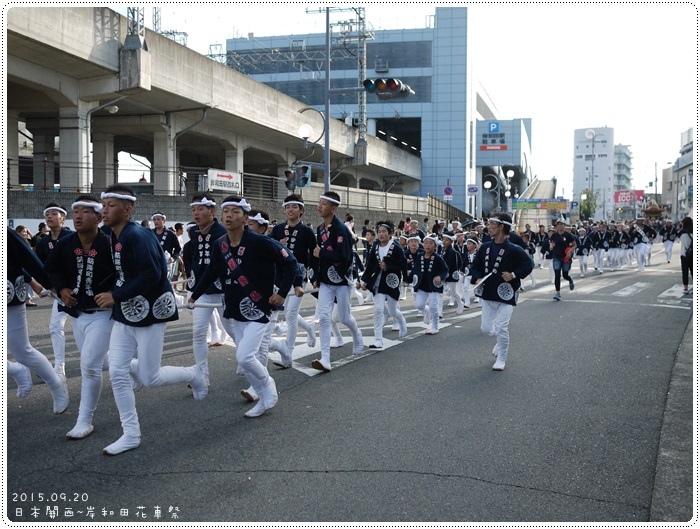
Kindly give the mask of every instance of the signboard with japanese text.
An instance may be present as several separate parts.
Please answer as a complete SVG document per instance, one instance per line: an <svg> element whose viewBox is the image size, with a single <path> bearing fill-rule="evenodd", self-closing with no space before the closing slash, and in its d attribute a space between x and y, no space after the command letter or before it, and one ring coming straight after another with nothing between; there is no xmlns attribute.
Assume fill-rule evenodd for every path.
<svg viewBox="0 0 700 529"><path fill-rule="evenodd" d="M635 207L636 203L644 201L644 190L622 190L620 191L615 191L614 196L614 201L615 207Z"/></svg>
<svg viewBox="0 0 700 529"><path fill-rule="evenodd" d="M230 192L239 195L243 195L243 182L241 173L237 173L214 169L208 169L208 190L221 190Z"/></svg>
<svg viewBox="0 0 700 529"><path fill-rule="evenodd" d="M512 210L536 210L540 209L545 210L567 210L569 207L567 200L541 199L512 199Z"/></svg>

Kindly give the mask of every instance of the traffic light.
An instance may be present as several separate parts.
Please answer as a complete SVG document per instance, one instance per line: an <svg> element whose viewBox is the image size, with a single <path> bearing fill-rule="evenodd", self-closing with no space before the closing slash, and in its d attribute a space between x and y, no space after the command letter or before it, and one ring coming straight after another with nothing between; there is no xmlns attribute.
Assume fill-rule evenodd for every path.
<svg viewBox="0 0 700 529"><path fill-rule="evenodd" d="M298 188L303 188L307 186L310 180L311 175L309 166L303 165L293 165L290 169L285 171L285 179L286 177L285 185L288 190L292 191Z"/></svg>
<svg viewBox="0 0 700 529"><path fill-rule="evenodd" d="M362 83L368 93L376 94L379 99L384 100L399 98L404 98L410 95L415 95L415 92L407 85L398 79L392 78L386 79L367 79Z"/></svg>

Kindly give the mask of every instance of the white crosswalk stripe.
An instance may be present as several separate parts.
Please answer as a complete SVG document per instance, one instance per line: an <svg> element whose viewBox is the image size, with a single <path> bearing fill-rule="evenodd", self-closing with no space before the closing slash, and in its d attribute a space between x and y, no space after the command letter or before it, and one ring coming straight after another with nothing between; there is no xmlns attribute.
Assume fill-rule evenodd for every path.
<svg viewBox="0 0 700 529"><path fill-rule="evenodd" d="M679 284L668 289L659 295L658 297L683 298L687 296L683 294L683 287ZM688 298L691 299L693 298Z"/></svg>
<svg viewBox="0 0 700 529"><path fill-rule="evenodd" d="M601 280L591 281L585 283L581 285L577 284L575 290L576 293L591 293L602 289L607 288L619 282L619 280L609 279Z"/></svg>
<svg viewBox="0 0 700 529"><path fill-rule="evenodd" d="M624 297L628 297L634 295L647 289L653 285L653 283L638 282L616 291L611 294L613 296Z"/></svg>

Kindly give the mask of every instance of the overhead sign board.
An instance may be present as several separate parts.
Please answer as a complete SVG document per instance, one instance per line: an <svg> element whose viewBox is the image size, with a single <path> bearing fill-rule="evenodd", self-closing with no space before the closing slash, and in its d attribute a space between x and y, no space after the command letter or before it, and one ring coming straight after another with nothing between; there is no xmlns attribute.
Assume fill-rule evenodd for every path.
<svg viewBox="0 0 700 529"><path fill-rule="evenodd" d="M615 207L624 207L629 206L634 207L636 202L644 202L644 190L622 190L620 191L615 191L614 196L614 201Z"/></svg>
<svg viewBox="0 0 700 529"><path fill-rule="evenodd" d="M568 210L568 200L538 199L512 199L512 210L536 210L540 209L545 210Z"/></svg>
<svg viewBox="0 0 700 529"><path fill-rule="evenodd" d="M467 188L468 195L473 196L477 194L478 194L479 188L478 186L470 184Z"/></svg>
<svg viewBox="0 0 700 529"><path fill-rule="evenodd" d="M243 193L243 188L242 173L229 172L215 169L208 169L208 190L222 190L242 195Z"/></svg>

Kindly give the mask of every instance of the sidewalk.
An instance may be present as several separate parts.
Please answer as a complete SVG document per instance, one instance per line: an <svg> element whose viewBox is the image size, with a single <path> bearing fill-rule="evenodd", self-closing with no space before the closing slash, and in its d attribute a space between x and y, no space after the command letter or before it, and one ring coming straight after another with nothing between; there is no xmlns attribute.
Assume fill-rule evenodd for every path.
<svg viewBox="0 0 700 529"><path fill-rule="evenodd" d="M693 518L694 512L693 436L694 432L693 415L693 383L694 315L687 328L677 354L671 378L659 443L657 465L653 491L649 522L688 522Z"/></svg>

